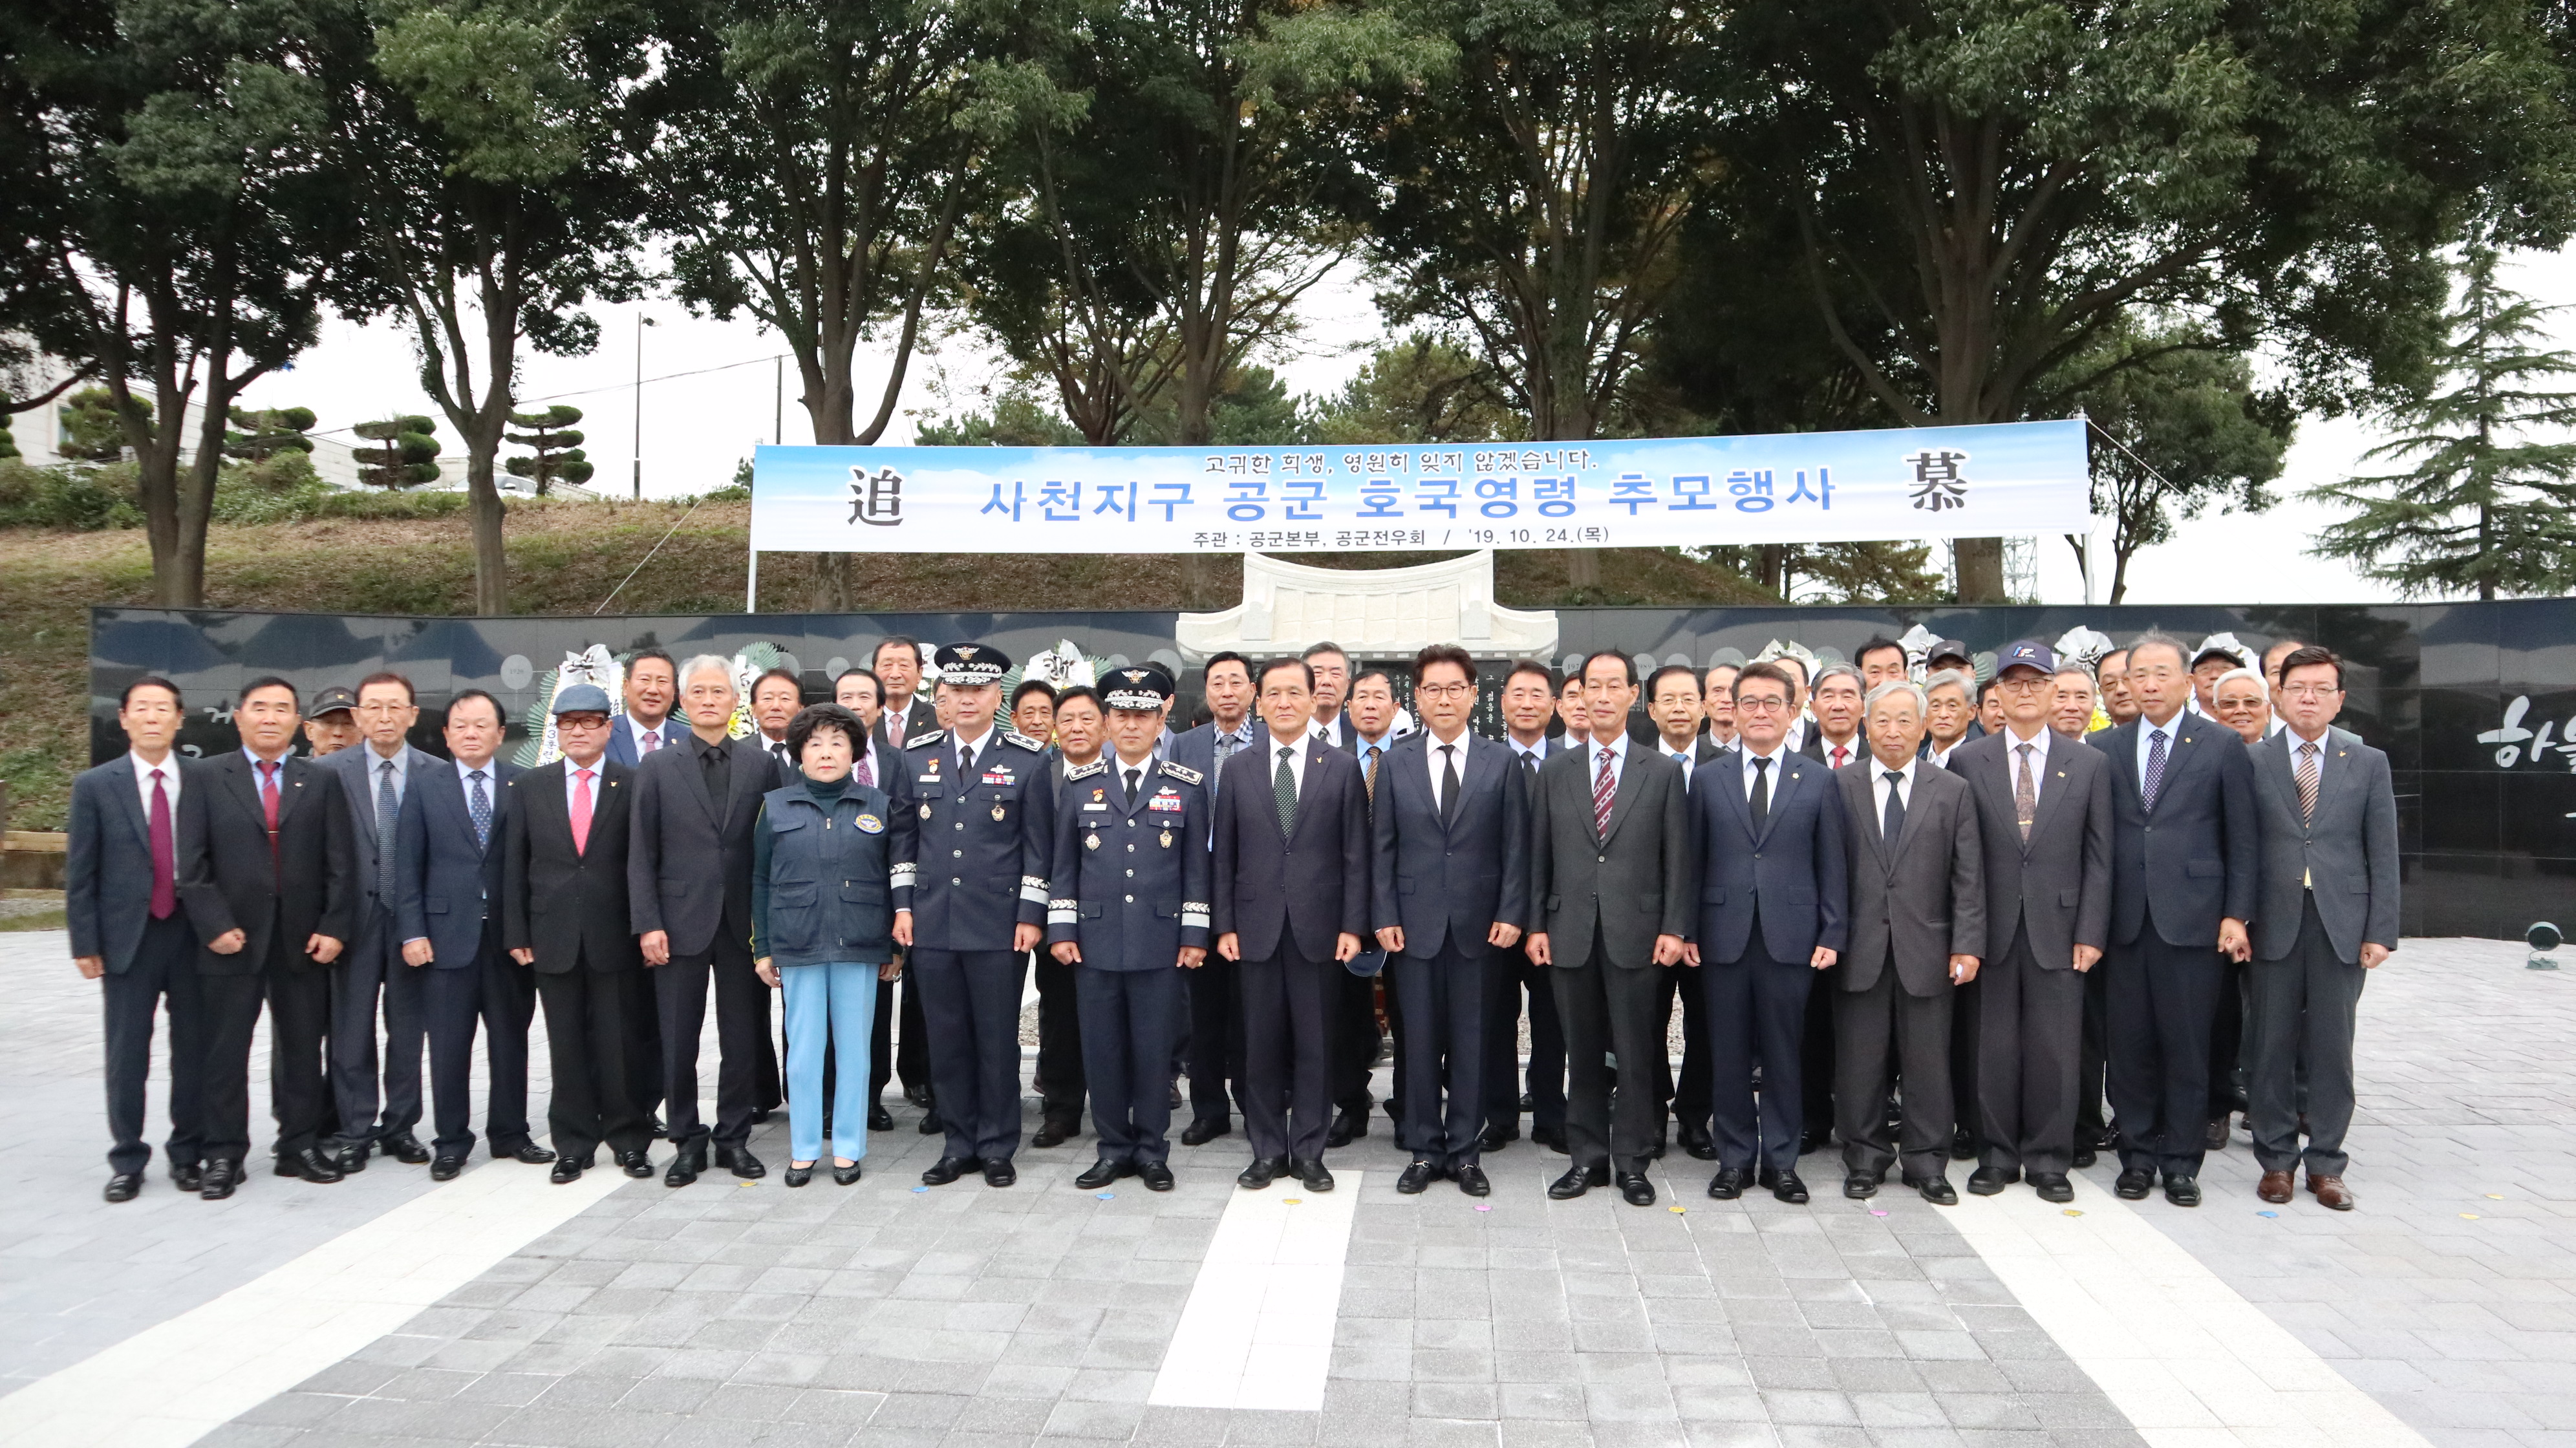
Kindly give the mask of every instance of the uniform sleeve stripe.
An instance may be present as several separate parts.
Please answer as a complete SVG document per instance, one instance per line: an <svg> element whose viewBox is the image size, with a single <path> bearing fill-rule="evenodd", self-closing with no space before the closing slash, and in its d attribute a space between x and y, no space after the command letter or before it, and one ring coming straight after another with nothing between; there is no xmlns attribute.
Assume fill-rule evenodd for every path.
<svg viewBox="0 0 2576 1448"><path fill-rule="evenodd" d="M1049 892L1045 881L1024 884L1019 896L1022 900L1041 904L1050 904Z"/></svg>
<svg viewBox="0 0 2576 1448"><path fill-rule="evenodd" d="M1069 901L1050 902L1047 922L1051 925L1069 925L1078 924L1078 910L1074 903Z"/></svg>
<svg viewBox="0 0 2576 1448"><path fill-rule="evenodd" d="M908 887L914 884L917 867L913 864L906 863L891 866L889 883L891 887Z"/></svg>

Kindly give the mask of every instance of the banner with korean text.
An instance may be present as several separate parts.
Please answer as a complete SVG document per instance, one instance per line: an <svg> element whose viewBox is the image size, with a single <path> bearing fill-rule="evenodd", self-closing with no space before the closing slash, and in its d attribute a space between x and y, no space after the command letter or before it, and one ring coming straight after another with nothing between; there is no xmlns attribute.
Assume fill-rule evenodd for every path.
<svg viewBox="0 0 2576 1448"><path fill-rule="evenodd" d="M750 547L757 552L942 552L1129 553L1732 545L2091 531L2085 423L2078 420L1870 431L1557 443L1343 447L758 447Z"/></svg>

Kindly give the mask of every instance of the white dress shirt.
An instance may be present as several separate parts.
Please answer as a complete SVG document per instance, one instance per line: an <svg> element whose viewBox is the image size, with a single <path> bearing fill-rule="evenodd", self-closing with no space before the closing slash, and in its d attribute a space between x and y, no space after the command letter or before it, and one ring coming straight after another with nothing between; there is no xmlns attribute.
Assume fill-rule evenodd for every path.
<svg viewBox="0 0 2576 1448"><path fill-rule="evenodd" d="M1271 735L1267 747L1268 751L1263 772L1264 778L1274 780L1282 748L1288 751L1288 761L1298 798L1302 799L1304 777L1308 763L1306 745L1309 734L1317 732L1310 722L1300 733L1292 738L1284 738L1275 734Z"/></svg>
<svg viewBox="0 0 2576 1448"><path fill-rule="evenodd" d="M1923 756L1925 761L1937 767L1947 769L1951 756L1955 753L1958 743L1947 749L1931 749ZM1967 742L1964 738L1959 743Z"/></svg>
<svg viewBox="0 0 2576 1448"><path fill-rule="evenodd" d="M965 776L964 751L970 747L974 750L976 760L979 766L989 759L992 744L998 731L989 722L984 733L972 740L966 739L962 734L952 731L948 740L952 759L960 769L959 787L963 788L975 782Z"/></svg>
<svg viewBox="0 0 2576 1448"><path fill-rule="evenodd" d="M1719 750L1731 749L1736 747L1737 741L1733 739L1721 740L1711 731L1704 731L1701 737L1713 748Z"/></svg>
<svg viewBox="0 0 2576 1448"><path fill-rule="evenodd" d="M1432 797L1435 810L1443 807L1442 791L1445 771L1452 763L1462 784L1465 776L1470 742L1474 736L1474 730L1462 728L1458 737L1451 741L1444 741L1435 734L1428 734L1424 742ZM1443 749L1452 749L1451 754L1444 754Z"/></svg>
<svg viewBox="0 0 2576 1448"><path fill-rule="evenodd" d="M138 754L129 749L128 758L135 773L137 789L143 816L148 828L152 812L153 774L157 769L165 787L165 796L172 815L174 830L182 787L180 757L174 750L167 754L159 765L149 764Z"/></svg>
<svg viewBox="0 0 2576 1448"><path fill-rule="evenodd" d="M1782 776L1786 760L1792 753L1785 741L1770 754L1757 756L1747 743L1741 751L1741 770L1746 798L1750 800L1758 776L1753 761L1758 758L1771 761L1768 771L1773 797L1777 794L1778 782Z"/></svg>
<svg viewBox="0 0 2576 1448"><path fill-rule="evenodd" d="M1657 743L1658 752L1675 761L1682 768L1687 788L1695 766L1696 736L1690 746L1677 750L1662 741L1659 735Z"/></svg>
<svg viewBox="0 0 2576 1448"><path fill-rule="evenodd" d="M600 757L588 766L579 765L568 756L563 757L566 803L569 814L579 793L578 773L586 768L591 774L589 785L594 821L604 793L604 773L609 760L604 750Z"/></svg>
<svg viewBox="0 0 2576 1448"><path fill-rule="evenodd" d="M1534 745L1525 745L1517 739L1507 735L1503 741L1513 754L1515 767L1519 767L1520 761L1526 759L1534 766L1543 766L1549 756L1548 742L1544 736Z"/></svg>
<svg viewBox="0 0 2576 1448"><path fill-rule="evenodd" d="M1856 732L1839 746L1846 752L1838 766L1832 754L1838 746L1832 741L1818 735L1817 742L1828 768L1846 767L1861 759L1869 757L1869 750L1866 742L1860 733ZM1800 746L1791 745L1793 751Z"/></svg>
<svg viewBox="0 0 2576 1448"><path fill-rule="evenodd" d="M1784 733L1783 749L1790 753L1798 752L1802 747L1807 732L1813 725L1813 721L1803 714L1798 714L1789 720Z"/></svg>
<svg viewBox="0 0 2576 1448"><path fill-rule="evenodd" d="M2058 735L2043 722L2033 739L2024 741L2008 722L2004 732L2007 788L2017 790L2023 761L2022 748L2026 744L2031 748L2030 763L2034 803L2044 794L2046 788L2047 766L2051 741Z"/></svg>
<svg viewBox="0 0 2576 1448"><path fill-rule="evenodd" d="M398 809L407 791L410 750L401 747L390 760L376 752L372 742L355 746L364 751L366 759L365 798L366 812L371 818L375 813L377 796L386 774L386 766L390 765L396 805Z"/></svg>
<svg viewBox="0 0 2576 1448"><path fill-rule="evenodd" d="M2316 766L2321 798L2323 773L2327 756L2331 753L2331 728L2313 741L2293 732L2288 744L2288 749L2294 785L2300 764L2302 747L2312 742L2316 745Z"/></svg>
<svg viewBox="0 0 2576 1448"><path fill-rule="evenodd" d="M1900 805L1909 808L1911 788L1915 778L1915 767L1918 761L1909 757L1897 773L1899 778L1893 783L1886 777L1891 771L1873 755L1866 761L1870 771L1875 811L1874 824L1879 828L1883 838L1889 791L1896 791Z"/></svg>
<svg viewBox="0 0 2576 1448"><path fill-rule="evenodd" d="M1307 727L1309 732L1319 737L1328 747L1341 748L1341 716L1338 715L1330 722L1310 720Z"/></svg>
<svg viewBox="0 0 2576 1448"><path fill-rule="evenodd" d="M1614 793L1623 781L1626 751L1629 741L1625 731L1616 731L1609 741L1585 746L1585 776L1588 791L1591 782L1597 778L1603 752L1608 751Z"/></svg>
<svg viewBox="0 0 2576 1448"><path fill-rule="evenodd" d="M618 716L618 727L627 731L631 747L639 762L651 752L668 747L675 742L670 731L675 717L666 714L660 724L646 728L632 712ZM644 737L649 731L661 742L648 748Z"/></svg>
<svg viewBox="0 0 2576 1448"><path fill-rule="evenodd" d="M2162 726L2156 725L2143 713L2138 717L2137 752L2138 779L2142 788L2147 777L2147 765L2151 750L2153 737L2159 732L2165 735L2165 755L2169 766L2183 729L2192 717L2187 710L2178 712Z"/></svg>

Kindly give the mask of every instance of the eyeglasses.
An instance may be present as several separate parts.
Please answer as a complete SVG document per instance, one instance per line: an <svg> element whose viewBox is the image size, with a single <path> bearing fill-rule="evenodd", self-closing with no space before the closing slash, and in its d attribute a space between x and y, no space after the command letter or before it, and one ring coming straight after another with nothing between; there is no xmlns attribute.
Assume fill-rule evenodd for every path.
<svg viewBox="0 0 2576 1448"><path fill-rule="evenodd" d="M1997 682L1997 687L2003 691L2018 694L2028 694L2035 693L2049 686L2052 681L2044 678L2019 677L2002 679Z"/></svg>
<svg viewBox="0 0 2576 1448"><path fill-rule="evenodd" d="M1427 684L1417 685L1415 692L1420 696L1434 698L1452 698L1474 693L1475 687L1472 683L1459 682L1446 684Z"/></svg>
<svg viewBox="0 0 2576 1448"><path fill-rule="evenodd" d="M358 706L358 712L365 715L382 717L394 715L412 706L406 703L398 703L388 700L380 699L362 702Z"/></svg>
<svg viewBox="0 0 2576 1448"><path fill-rule="evenodd" d="M1774 697L1756 697L1754 698L1740 698L1735 701L1735 707L1740 712L1751 712L1760 713L1785 711L1788 707L1787 700Z"/></svg>
<svg viewBox="0 0 2576 1448"><path fill-rule="evenodd" d="M2281 692L2288 698L2311 701L2334 696L2343 692L2340 687L2311 683L2281 685Z"/></svg>

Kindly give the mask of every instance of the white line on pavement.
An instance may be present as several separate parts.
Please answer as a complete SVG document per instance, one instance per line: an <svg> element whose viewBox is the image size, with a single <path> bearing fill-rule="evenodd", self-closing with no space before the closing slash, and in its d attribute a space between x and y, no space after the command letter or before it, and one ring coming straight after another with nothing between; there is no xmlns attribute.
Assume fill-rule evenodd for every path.
<svg viewBox="0 0 2576 1448"><path fill-rule="evenodd" d="M1994 1197L1967 1196L1945 1215L2037 1322L2099 1386L2153 1448L2254 1445L2270 1448L2425 1448L2426 1440L2214 1274L2127 1203L2076 1175L2073 1209L2042 1202L2024 1185Z"/></svg>
<svg viewBox="0 0 2576 1448"><path fill-rule="evenodd" d="M1337 1190L1319 1196L1284 1178L1267 1191L1235 1191L1220 1220L1148 1399L1154 1405L1316 1411L1322 1406L1351 1231L1364 1172L1337 1173Z"/></svg>

